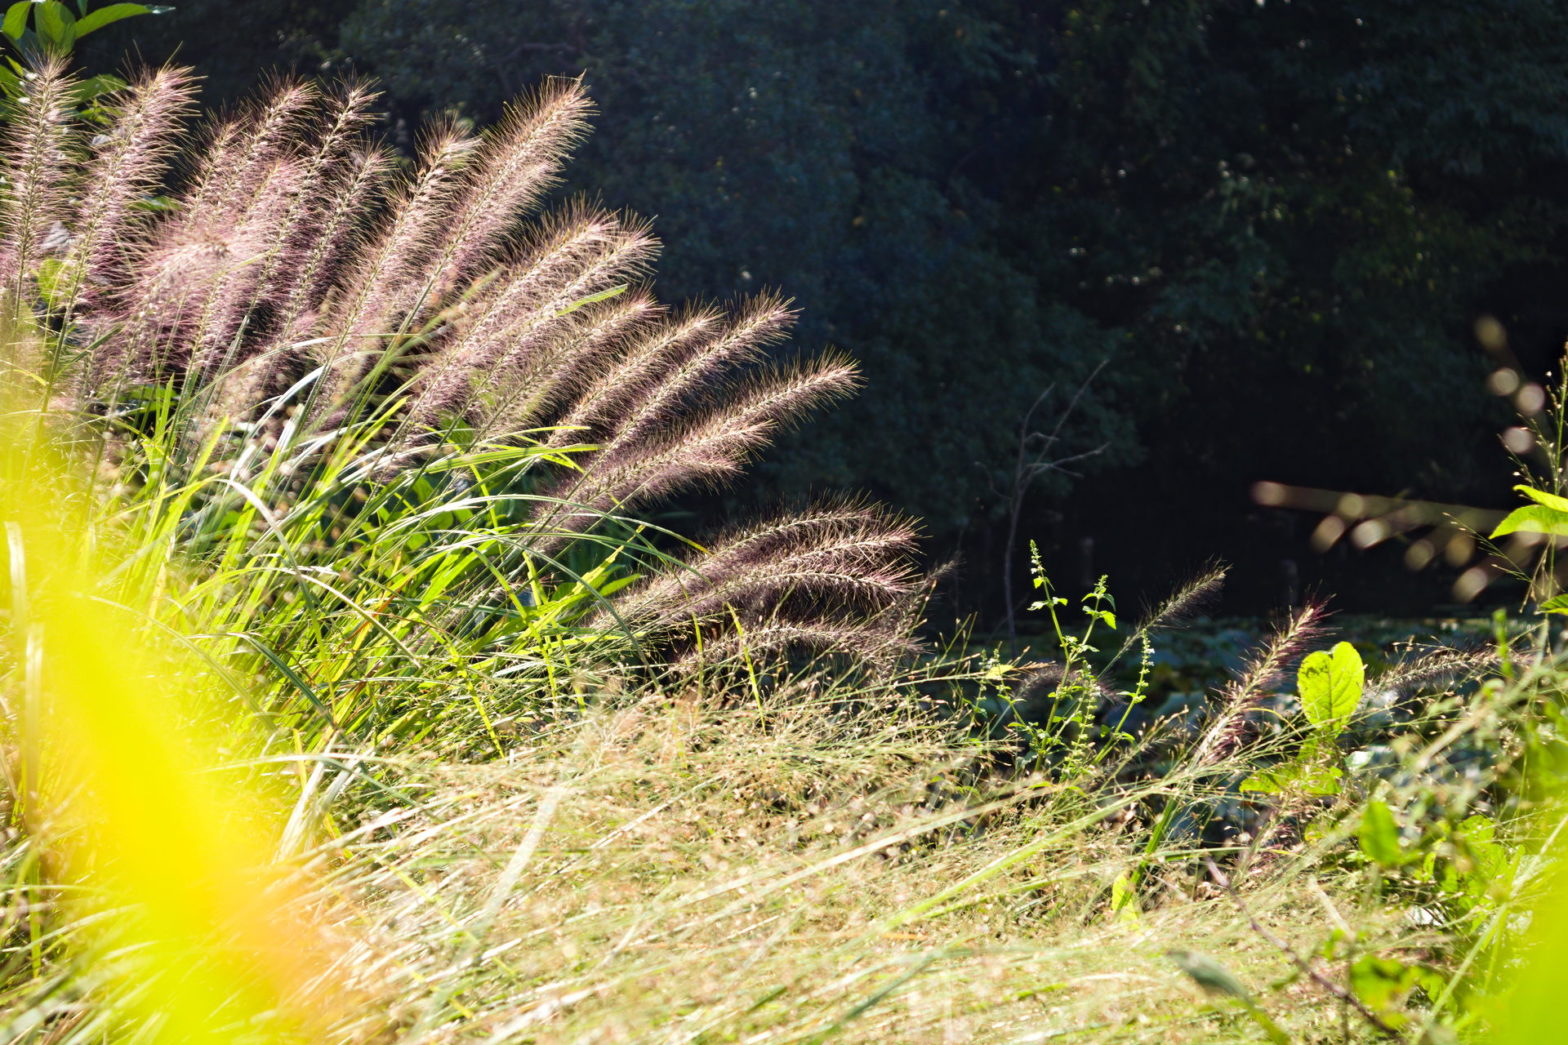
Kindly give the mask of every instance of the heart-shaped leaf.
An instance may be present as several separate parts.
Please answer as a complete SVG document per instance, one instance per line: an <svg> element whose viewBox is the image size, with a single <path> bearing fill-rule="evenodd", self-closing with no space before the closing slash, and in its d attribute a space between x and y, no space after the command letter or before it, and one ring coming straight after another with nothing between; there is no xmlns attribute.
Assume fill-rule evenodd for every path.
<svg viewBox="0 0 1568 1045"><path fill-rule="evenodd" d="M1311 723L1327 732L1338 733L1359 704L1363 693L1365 670L1361 657L1348 642L1340 642L1329 652L1317 651L1304 658L1298 673L1298 690L1304 713Z"/></svg>

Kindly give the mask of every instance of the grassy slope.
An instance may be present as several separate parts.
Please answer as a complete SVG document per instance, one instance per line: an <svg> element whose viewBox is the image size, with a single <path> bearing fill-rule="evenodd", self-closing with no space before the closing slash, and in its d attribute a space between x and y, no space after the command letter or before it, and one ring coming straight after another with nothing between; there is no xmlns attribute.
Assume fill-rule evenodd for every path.
<svg viewBox="0 0 1568 1045"><path fill-rule="evenodd" d="M1210 799L1302 738L1255 740L1242 717L1274 718L1273 681L1308 641L1285 640L1213 707L1203 738L1243 744L1186 746L1163 777L1149 758L1125 785L1065 738L1088 735L1089 713L1054 716L1053 736L1083 758L1056 781L988 778L962 731L921 716L930 680L848 694L855 682L822 674L770 687L639 684L612 694L609 681L644 674L596 618L588 584L563 570L547 591L537 561L575 539L518 481L549 455L539 446L442 448L416 469L384 473L391 406L357 407L322 442L214 421L196 399L160 399L145 443L107 436L93 480L50 509L22 436L0 440L0 514L8 524L0 760L6 763L8 832L0 844L0 1041L171 1041L159 992L182 981L233 992L184 1013L209 1041L242 1041L1253 1041L1263 1030L1232 997L1205 998L1166 952L1188 950L1223 962L1294 1041L1343 1040L1371 1033L1324 988L1296 976L1286 950L1313 955L1340 939L1320 973L1338 983L1357 954L1395 955L1450 972L1453 948L1408 928L1409 895L1381 903L1376 872L1354 858L1358 805L1385 782L1374 769L1345 794L1331 839L1280 839L1280 853L1241 863L1239 897L1224 894L1204 877L1203 855L1227 862L1237 850L1168 834L1150 851L1152 813ZM189 815L176 833L166 794L121 806L137 845L94 852L92 787L62 786L44 803L26 778L41 753L62 765L93 760L25 719L64 696L116 763L88 781L138 780L160 752L129 750L89 714L95 706L138 714L137 690L212 691L222 736L194 768L163 752L168 791L202 791L239 761L271 775L277 808L242 825L289 859L210 853L245 918L177 902L190 856L169 839L201 840L209 824ZM830 529L833 547L786 547L824 579L858 568L898 525ZM0 332L7 355L65 366L81 349L68 322L36 324L30 312ZM631 542L612 527L581 550L597 586L628 579ZM146 896L107 887L135 854L178 933L135 923ZM1393 804L1411 827L1435 819L1420 772ZM732 459L737 468L772 423L745 402ZM256 881L287 875L276 918L258 931ZM143 668L90 626L118 604L123 646L147 645ZM903 591L913 579L885 563L847 579ZM1504 728L1450 706L1432 729L1466 716L1454 739ZM1141 873L1140 906L1112 911L1113 881ZM303 958L254 989L297 929ZM192 968L148 968L164 935ZM764 404L800 391L789 374L763 379ZM43 121L34 156L55 163L54 122ZM1485 784L1464 777L1452 806L1464 814ZM28 403L0 431L42 428ZM155 721L140 724L180 739L183 712ZM372 766L378 787L357 787L343 766ZM782 559L750 565L760 595ZM290 978L325 946L312 987ZM69 561L83 577L32 590ZM189 645L193 664L163 669L164 654ZM55 671L87 651L99 673ZM42 632L27 625L29 604L54 615ZM677 467L681 456L661 443L648 459ZM312 1032L289 1037L286 1022L303 1011ZM61 868L73 845L99 862ZM590 299L568 296L552 323ZM102 929L130 912L128 936Z"/></svg>
<svg viewBox="0 0 1568 1045"><path fill-rule="evenodd" d="M1229 999L1210 1003L1163 952L1184 947L1218 958L1243 979L1296 1041L1342 1040L1340 1007L1313 984L1269 985L1291 978L1288 959L1259 936L1234 904L1173 863L1165 896L1141 916L1116 918L1109 911L1109 883L1137 862L1144 835L1069 793L1041 787L998 792L989 814L973 816L972 798L946 805L931 800L929 783L974 753L945 741L941 732L876 708L852 717L809 705L717 712L697 700L651 695L630 707L587 714L491 765L414 769L422 794L416 807L387 811L321 851L354 944L346 958L369 997L358 1033L377 1038L393 1024L416 1040L663 1041L1252 1041L1260 1031ZM1307 952L1321 945L1333 925L1354 925L1387 944L1393 916L1295 868L1248 882L1245 904L1261 923Z"/></svg>

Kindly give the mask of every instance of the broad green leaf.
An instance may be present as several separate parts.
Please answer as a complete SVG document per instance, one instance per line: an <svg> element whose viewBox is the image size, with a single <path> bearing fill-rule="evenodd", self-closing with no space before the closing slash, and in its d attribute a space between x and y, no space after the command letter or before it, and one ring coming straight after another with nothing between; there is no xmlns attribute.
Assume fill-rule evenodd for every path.
<svg viewBox="0 0 1568 1045"><path fill-rule="evenodd" d="M58 258L46 258L38 265L37 284L40 295L50 307L58 309L64 307L66 294L71 282L67 277L68 271L66 262Z"/></svg>
<svg viewBox="0 0 1568 1045"><path fill-rule="evenodd" d="M1317 651L1304 658L1298 673L1298 690L1304 713L1311 724L1336 734L1360 703L1364 687L1364 665L1360 656L1348 642L1340 642L1329 652Z"/></svg>
<svg viewBox="0 0 1568 1045"><path fill-rule="evenodd" d="M78 82L71 92L72 99L79 105L85 105L94 101L105 94L125 88L127 83L118 77L107 74L99 74Z"/></svg>
<svg viewBox="0 0 1568 1045"><path fill-rule="evenodd" d="M1407 1020L1404 1014L1394 1010L1417 984L1422 970L1396 960L1369 954L1360 957L1352 965L1350 971L1350 984L1357 998L1389 1025L1398 1029Z"/></svg>
<svg viewBox="0 0 1568 1045"><path fill-rule="evenodd" d="M29 15L34 5L32 0L19 0L9 6L3 20L0 24L0 31L13 40L19 40L25 32Z"/></svg>
<svg viewBox="0 0 1568 1045"><path fill-rule="evenodd" d="M1391 868L1402 864L1406 859L1399 842L1399 829L1388 806L1380 800L1372 800L1364 810L1358 833L1361 850L1369 859L1380 867Z"/></svg>
<svg viewBox="0 0 1568 1045"><path fill-rule="evenodd" d="M1541 612L1552 613L1568 613L1568 594L1560 594L1541 603L1538 608Z"/></svg>
<svg viewBox="0 0 1568 1045"><path fill-rule="evenodd" d="M1526 485L1521 484L1513 486L1514 490L1543 506L1568 515L1568 498L1557 495Z"/></svg>
<svg viewBox="0 0 1568 1045"><path fill-rule="evenodd" d="M1302 793L1311 796L1333 796L1341 793L1340 779L1343 773L1338 767L1319 766L1311 768L1300 776L1299 783Z"/></svg>
<svg viewBox="0 0 1568 1045"><path fill-rule="evenodd" d="M76 27L76 34L78 38L105 26L126 18L154 13L152 9L145 5L137 3L113 3L92 12L79 20Z"/></svg>
<svg viewBox="0 0 1568 1045"><path fill-rule="evenodd" d="M1470 844L1491 843L1495 840L1496 824L1492 819L1484 815L1474 814L1462 821L1458 827L1457 834Z"/></svg>
<svg viewBox="0 0 1568 1045"><path fill-rule="evenodd" d="M1331 796L1339 794L1341 790L1339 780L1342 774L1338 768L1329 766L1317 766L1296 762L1282 764L1253 774L1244 779L1239 786L1239 791L1269 794L1279 794L1290 791L1312 796Z"/></svg>
<svg viewBox="0 0 1568 1045"><path fill-rule="evenodd" d="M1517 532L1536 533L1557 536L1568 536L1568 512L1562 512L1544 505L1536 504L1514 509L1494 530L1489 536L1495 538Z"/></svg>
<svg viewBox="0 0 1568 1045"><path fill-rule="evenodd" d="M1495 887L1500 879L1507 880L1510 857L1507 847L1495 840L1496 824L1484 815L1472 815L1460 824L1455 838L1469 857L1469 866L1461 876L1457 876L1464 892L1478 900Z"/></svg>
<svg viewBox="0 0 1568 1045"><path fill-rule="evenodd" d="M47 0L38 5L34 20L37 31L47 44L57 51L64 52L71 48L75 40L75 16L58 0Z"/></svg>
<svg viewBox="0 0 1568 1045"><path fill-rule="evenodd" d="M1260 771L1245 778L1239 785L1240 792L1254 792L1266 794L1280 794L1299 777L1299 767L1292 765L1284 765L1274 768Z"/></svg>

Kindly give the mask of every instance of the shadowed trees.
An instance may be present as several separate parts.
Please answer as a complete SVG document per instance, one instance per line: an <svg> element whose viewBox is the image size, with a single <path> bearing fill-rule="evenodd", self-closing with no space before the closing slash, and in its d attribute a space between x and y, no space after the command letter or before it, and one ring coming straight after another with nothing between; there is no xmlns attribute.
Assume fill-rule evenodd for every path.
<svg viewBox="0 0 1568 1045"><path fill-rule="evenodd" d="M865 392L804 440L787 442L763 474L787 491L856 484L923 515L941 543L966 542L988 564L1003 525L1021 420L1043 388L1057 386L1040 415L1050 417L1100 362L1109 361L1074 416L1063 454L1106 444L1057 532L1040 513L1067 490L1061 474L1032 491L1025 527L1045 538L1072 539L1082 516L1114 531L1130 490L1165 507L1162 525L1195 551L1244 555L1205 513L1263 475L1324 485L1411 486L1460 497L1492 450L1470 322L1483 309L1551 344L1565 326L1549 292L1562 266L1568 69L1555 42L1568 37L1568 14L1547 0L1405 2L1205 0L1147 7L1118 0L1042 4L992 0L788 4L530 0L357 0L326 17L278 3L247 4L247 18L272 21L277 56L332 55L384 80L400 127L441 109L487 121L517 88L549 73L584 75L604 113L570 184L657 218L672 247L661 263L661 285L677 297L776 286L802 308L801 342L840 344L863 364ZM228 41L187 34L184 56L220 70ZM218 5L195 0L156 31L196 33Z"/></svg>

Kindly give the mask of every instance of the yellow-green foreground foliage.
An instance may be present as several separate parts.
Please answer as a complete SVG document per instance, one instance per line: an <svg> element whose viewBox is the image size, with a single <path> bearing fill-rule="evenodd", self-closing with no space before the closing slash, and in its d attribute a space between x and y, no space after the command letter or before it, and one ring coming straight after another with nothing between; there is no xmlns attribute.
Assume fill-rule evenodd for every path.
<svg viewBox="0 0 1568 1045"><path fill-rule="evenodd" d="M210 916L196 887L226 875L260 886L254 852L234 845L204 861L189 816L236 816L237 811L190 808L160 751L109 746L98 772L102 788L125 787L145 774L177 791L148 810L117 803L95 812L94 830L147 832L109 860L149 860L167 876L115 900L150 910L106 942L90 901L60 888L101 889L92 876L11 884L12 912L45 904L37 967L26 965L27 920L13 915L8 1032L35 1041L133 1040L558 1041L1046 1040L1064 1032L1088 1040L1253 1041L1257 1028L1229 1003L1213 1009L1164 952L1197 948L1238 972L1297 1040L1338 1039L1339 1011L1310 983L1269 990L1292 970L1249 921L1254 919L1308 952L1322 944L1325 924L1364 932L1363 948L1409 953L1429 943L1333 872L1263 873L1245 892L1248 914L1187 871L1159 872L1170 888L1147 912L1112 914L1111 882L1139 865L1146 835L1124 814L1140 798L1195 788L1182 777L1130 791L1104 806L1067 787L1028 782L982 794L945 793L975 759L892 688L852 710L809 689L785 688L762 705L718 711L710 694L653 692L532 726L528 739L488 765L451 764L405 752L379 766L396 785L344 818L325 816L307 844L273 868L265 918L212 919L206 935L186 921ZM128 949L173 941L187 948L182 965ZM27 871L37 849L13 838L9 869ZM86 696L105 709L139 691L112 686ZM379 761L373 752L326 751L346 767ZM254 802L254 793L231 786L228 802ZM278 953L280 976L255 978ZM32 846L60 844L44 826ZM165 736L176 747L186 739L170 721ZM291 1030L312 1016L331 1025ZM190 983L193 968L215 982Z"/></svg>

